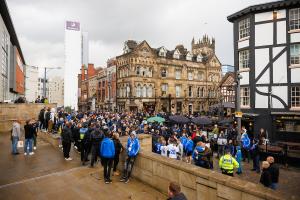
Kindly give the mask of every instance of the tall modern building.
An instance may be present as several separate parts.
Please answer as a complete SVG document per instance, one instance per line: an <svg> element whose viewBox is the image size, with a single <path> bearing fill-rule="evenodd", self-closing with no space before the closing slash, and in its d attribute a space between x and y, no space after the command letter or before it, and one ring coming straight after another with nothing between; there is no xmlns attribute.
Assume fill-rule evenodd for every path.
<svg viewBox="0 0 300 200"><path fill-rule="evenodd" d="M293 0L286 0L250 6L229 16L228 20L233 23L234 43L235 71L242 76L240 95L241 108L244 114L242 121L243 125L253 133L258 133L260 128L266 129L268 133L268 138L272 141L285 141L300 142L300 2Z"/></svg>
<svg viewBox="0 0 300 200"><path fill-rule="evenodd" d="M34 102L40 94L39 95L38 88L39 81L38 74L38 67L26 65L25 68L25 96L27 101L30 102Z"/></svg>
<svg viewBox="0 0 300 200"><path fill-rule="evenodd" d="M88 59L88 35L85 31L85 33L81 33L80 22L66 21L65 28L65 55L64 78L64 106L66 107L68 106L76 110L78 109L78 81L77 77L80 72L81 65L87 65Z"/></svg>
<svg viewBox="0 0 300 200"><path fill-rule="evenodd" d="M0 52L0 102L12 101L16 99L20 96L24 96L25 92L25 84L24 69L25 61L18 39L17 35L15 31L11 17L5 0L1 0L0 3Z"/></svg>

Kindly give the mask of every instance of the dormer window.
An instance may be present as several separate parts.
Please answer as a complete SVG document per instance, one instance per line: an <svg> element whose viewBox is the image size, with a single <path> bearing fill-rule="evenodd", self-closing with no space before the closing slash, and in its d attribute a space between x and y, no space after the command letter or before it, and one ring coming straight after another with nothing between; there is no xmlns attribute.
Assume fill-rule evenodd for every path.
<svg viewBox="0 0 300 200"><path fill-rule="evenodd" d="M203 58L203 57L200 53L197 57L197 62L202 62Z"/></svg>
<svg viewBox="0 0 300 200"><path fill-rule="evenodd" d="M179 59L180 57L180 53L177 48L174 52L173 57L175 59Z"/></svg>
<svg viewBox="0 0 300 200"><path fill-rule="evenodd" d="M129 51L130 53L130 50L128 46L126 45L128 44L125 44L123 50L124 54L128 53Z"/></svg>
<svg viewBox="0 0 300 200"><path fill-rule="evenodd" d="M186 56L186 60L192 61L190 60L192 60L192 56L189 52Z"/></svg>
<svg viewBox="0 0 300 200"><path fill-rule="evenodd" d="M161 48L160 48L159 52L159 56L164 57L166 57L166 52L167 52L165 48L163 47Z"/></svg>

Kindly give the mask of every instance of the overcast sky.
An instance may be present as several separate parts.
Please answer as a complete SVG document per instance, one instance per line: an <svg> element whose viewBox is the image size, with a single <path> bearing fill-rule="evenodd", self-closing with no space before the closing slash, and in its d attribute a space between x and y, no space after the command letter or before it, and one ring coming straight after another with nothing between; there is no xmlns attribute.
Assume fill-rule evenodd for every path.
<svg viewBox="0 0 300 200"><path fill-rule="evenodd" d="M233 36L232 32L233 28L231 23L227 21L227 16L248 6L271 1L269 0L62 0L7 0L8 7L18 36L25 59L28 65L32 65L40 67L55 67L64 65L64 25L66 20L73 20L81 22L81 30L89 32L89 62L99 66L105 66L108 58L116 56L122 53L123 44L125 40L132 39L140 41L145 40L153 47L157 47L164 46L171 50L178 44L183 44L186 48L191 49L190 44L193 37L197 40L205 34L216 38L216 53L222 64L233 64Z"/></svg>

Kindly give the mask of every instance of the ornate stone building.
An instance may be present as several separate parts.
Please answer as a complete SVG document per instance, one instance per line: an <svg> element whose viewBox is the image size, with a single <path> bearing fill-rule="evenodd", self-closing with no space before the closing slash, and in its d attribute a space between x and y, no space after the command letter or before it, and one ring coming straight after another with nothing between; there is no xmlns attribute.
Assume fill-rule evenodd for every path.
<svg viewBox="0 0 300 200"><path fill-rule="evenodd" d="M221 79L221 64L215 54L215 40L205 36L197 42L193 39L191 45L191 51L187 50L183 45L177 45L175 49L170 51L164 47L152 48L146 41L138 42L131 40L125 41L123 54L117 57L117 105L119 110L131 110L140 111L145 110L149 112L158 111L162 111L176 113L194 113L208 110L209 106L218 102L218 86Z"/></svg>

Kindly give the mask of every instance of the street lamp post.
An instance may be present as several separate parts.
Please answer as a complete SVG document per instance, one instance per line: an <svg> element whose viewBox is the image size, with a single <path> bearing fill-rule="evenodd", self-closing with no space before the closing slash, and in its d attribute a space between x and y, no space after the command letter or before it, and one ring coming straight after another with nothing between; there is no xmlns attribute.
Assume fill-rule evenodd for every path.
<svg viewBox="0 0 300 200"><path fill-rule="evenodd" d="M242 77L239 73L238 71L237 73L236 79L237 83L237 88L236 92L237 92L236 96L237 98L236 103L237 101L236 106L236 112L240 112L241 111L240 104L241 103L240 98L240 81L242 78ZM237 132L238 134L237 138L239 143L240 143L241 135L241 116L238 116L237 119L237 124L238 128Z"/></svg>

